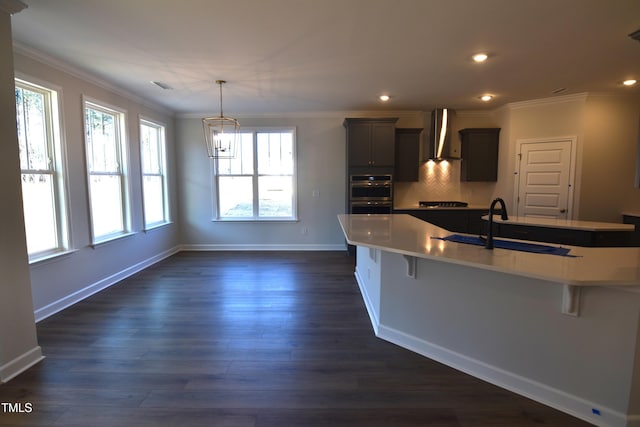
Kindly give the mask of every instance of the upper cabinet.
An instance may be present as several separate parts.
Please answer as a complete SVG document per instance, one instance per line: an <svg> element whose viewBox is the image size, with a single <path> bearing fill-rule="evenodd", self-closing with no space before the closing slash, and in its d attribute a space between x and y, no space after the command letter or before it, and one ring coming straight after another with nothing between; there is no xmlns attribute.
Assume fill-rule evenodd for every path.
<svg viewBox="0 0 640 427"><path fill-rule="evenodd" d="M461 181L497 181L498 158L499 138L500 128L467 128L459 131L461 139L461 170L460 177Z"/></svg>
<svg viewBox="0 0 640 427"><path fill-rule="evenodd" d="M379 119L363 118L345 118L344 125L347 130L347 157L348 167L394 167L395 159L395 124L398 118L383 118Z"/></svg>
<svg viewBox="0 0 640 427"><path fill-rule="evenodd" d="M395 141L395 167L394 180L397 182L415 182L419 181L420 156L420 148L422 128L396 128Z"/></svg>

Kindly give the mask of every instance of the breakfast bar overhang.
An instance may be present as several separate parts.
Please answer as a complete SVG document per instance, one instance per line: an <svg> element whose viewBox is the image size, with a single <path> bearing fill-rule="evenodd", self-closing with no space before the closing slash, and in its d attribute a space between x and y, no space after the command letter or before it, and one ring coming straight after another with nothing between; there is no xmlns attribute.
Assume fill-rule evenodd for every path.
<svg viewBox="0 0 640 427"><path fill-rule="evenodd" d="M377 336L445 364L598 425L621 427L640 426L640 248L601 248L569 247L569 256L532 253L497 248L489 251L483 247L441 240L453 233L408 215L338 215L347 243L357 247L355 275Z"/></svg>

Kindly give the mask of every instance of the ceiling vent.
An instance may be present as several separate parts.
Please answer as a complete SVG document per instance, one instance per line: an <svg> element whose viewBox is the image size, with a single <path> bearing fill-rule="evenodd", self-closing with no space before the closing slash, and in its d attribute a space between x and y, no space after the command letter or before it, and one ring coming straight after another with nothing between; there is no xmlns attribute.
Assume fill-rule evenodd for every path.
<svg viewBox="0 0 640 427"><path fill-rule="evenodd" d="M167 84L159 81L151 81L151 83L164 90L172 90L173 88Z"/></svg>

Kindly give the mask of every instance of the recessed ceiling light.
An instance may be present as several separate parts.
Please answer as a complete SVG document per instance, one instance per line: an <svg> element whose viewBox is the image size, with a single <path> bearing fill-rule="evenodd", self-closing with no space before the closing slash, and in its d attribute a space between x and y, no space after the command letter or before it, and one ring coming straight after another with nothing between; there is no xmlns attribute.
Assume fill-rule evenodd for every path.
<svg viewBox="0 0 640 427"><path fill-rule="evenodd" d="M628 79L624 81L623 80L623 85L628 86L632 86L636 84L637 82L637 80L633 79Z"/></svg>
<svg viewBox="0 0 640 427"><path fill-rule="evenodd" d="M384 102L389 101L390 97L389 95L380 95L379 99Z"/></svg>
<svg viewBox="0 0 640 427"><path fill-rule="evenodd" d="M483 95L480 98L482 101L487 102L493 99L493 95L487 94Z"/></svg>
<svg viewBox="0 0 640 427"><path fill-rule="evenodd" d="M473 54L472 59L477 63L481 63L487 60L488 59L488 55L485 53L478 53L474 55Z"/></svg>

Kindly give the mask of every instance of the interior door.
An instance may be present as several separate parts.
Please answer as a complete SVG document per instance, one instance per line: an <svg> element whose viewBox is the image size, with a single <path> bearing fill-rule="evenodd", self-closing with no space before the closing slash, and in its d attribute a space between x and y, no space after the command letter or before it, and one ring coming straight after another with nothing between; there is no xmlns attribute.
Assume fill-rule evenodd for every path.
<svg viewBox="0 0 640 427"><path fill-rule="evenodd" d="M571 208L573 196L573 177L575 138L560 138L562 139L518 141L518 166L516 174L516 211L518 216L540 217L566 219L571 218Z"/></svg>

